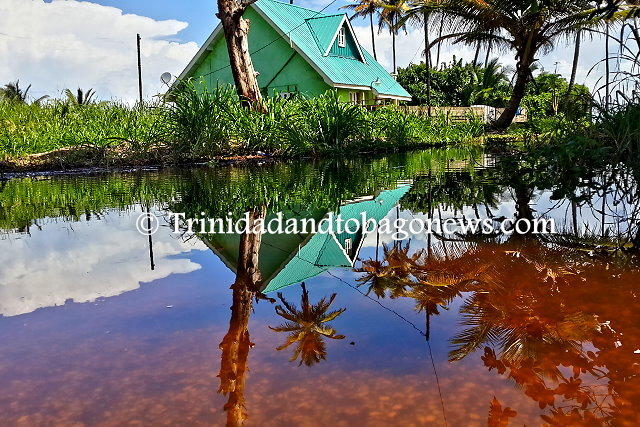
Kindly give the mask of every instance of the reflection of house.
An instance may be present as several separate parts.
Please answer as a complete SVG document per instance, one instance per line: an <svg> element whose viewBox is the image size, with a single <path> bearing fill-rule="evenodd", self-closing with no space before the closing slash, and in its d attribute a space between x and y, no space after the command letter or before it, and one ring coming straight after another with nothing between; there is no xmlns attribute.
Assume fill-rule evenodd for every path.
<svg viewBox="0 0 640 427"><path fill-rule="evenodd" d="M341 100L369 104L383 100L408 101L412 98L374 58L361 47L346 14L329 15L275 0L259 0L248 7L244 15L251 23L248 39L250 54L258 76L258 83L263 93L270 95L278 94L287 97L294 93L316 96L335 87ZM221 25L218 25L199 51L181 74L178 80L183 80L191 77L197 80L203 79L209 89L225 84L233 84L227 49Z"/></svg>
<svg viewBox="0 0 640 427"><path fill-rule="evenodd" d="M301 282L335 267L353 267L366 234L361 225L355 233L321 233L302 235L280 234L267 234L263 236L259 257L259 266L264 280L261 287L263 292L268 293ZM393 190L382 191L375 198L344 204L334 214L334 231L337 227L335 218L339 213L343 222L353 218L360 220L365 212L367 218L377 222L383 219L407 192L410 187L405 184ZM201 237L207 246L212 249L231 270L235 272L238 259L240 235L216 234ZM313 218L318 221L327 216L329 212L309 211L287 216L291 218ZM268 215L267 221L273 217Z"/></svg>

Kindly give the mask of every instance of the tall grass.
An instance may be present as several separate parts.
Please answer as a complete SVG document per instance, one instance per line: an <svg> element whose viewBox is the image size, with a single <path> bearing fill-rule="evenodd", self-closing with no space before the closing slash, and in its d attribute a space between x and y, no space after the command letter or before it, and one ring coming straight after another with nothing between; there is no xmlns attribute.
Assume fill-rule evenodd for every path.
<svg viewBox="0 0 640 427"><path fill-rule="evenodd" d="M142 150L150 144L158 141L161 137L160 115L154 105L141 105L133 107L118 103L108 103L74 106L63 102L55 101L44 106L19 104L11 102L0 102L0 154L14 155L45 152L65 147L86 145L101 147L117 144L127 140L135 150Z"/></svg>
<svg viewBox="0 0 640 427"><path fill-rule="evenodd" d="M392 107L383 107L373 110L339 101L336 91L330 91L316 98L301 97L289 100L272 97L266 99L267 114L243 108L231 86L210 90L190 82L172 94L170 102L137 105L133 107L113 102L79 106L56 101L40 106L0 102L0 155L16 156L78 146L105 147L122 146L133 153L144 155L159 147L180 160L229 155L246 155L261 151L274 156L324 153L351 150L389 150L468 141L483 134L483 125L478 117L470 117L468 121L451 124L443 117L428 118L401 112Z"/></svg>

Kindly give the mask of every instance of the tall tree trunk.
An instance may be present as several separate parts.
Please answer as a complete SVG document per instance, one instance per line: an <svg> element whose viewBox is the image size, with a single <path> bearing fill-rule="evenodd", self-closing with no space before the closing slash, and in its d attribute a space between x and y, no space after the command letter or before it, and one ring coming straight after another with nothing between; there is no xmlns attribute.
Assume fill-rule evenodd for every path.
<svg viewBox="0 0 640 427"><path fill-rule="evenodd" d="M490 55L492 48L492 41L490 40L488 45L487 48L484 64L484 65L485 70L488 66Z"/></svg>
<svg viewBox="0 0 640 427"><path fill-rule="evenodd" d="M428 13L424 12L423 16L424 32L425 54L426 69L427 87L427 102L428 116L431 117L432 108L431 107L431 75L432 61L430 49L429 29L428 24Z"/></svg>
<svg viewBox="0 0 640 427"><path fill-rule="evenodd" d="M530 68L532 63L531 59L528 58L520 61L517 65L516 79L511 97L504 111L495 123L495 127L499 130L507 129L512 123L523 97L524 97L527 84L530 78L531 72Z"/></svg>
<svg viewBox="0 0 640 427"><path fill-rule="evenodd" d="M609 24L607 21L606 25L605 36L605 56L606 54L605 61L605 107L606 111L609 111L610 95L610 74L609 47L609 43L610 31Z"/></svg>
<svg viewBox="0 0 640 427"><path fill-rule="evenodd" d="M571 75L567 92L565 100L565 104L569 104L571 97L571 93L575 84L576 77L579 60L581 45L582 32L580 30L576 36L575 46L574 53Z"/></svg>
<svg viewBox="0 0 640 427"><path fill-rule="evenodd" d="M370 24L372 40L372 47L374 59L375 60L377 61L377 57L375 43L375 37L373 21L373 14L371 14L369 15L370 19Z"/></svg>
<svg viewBox="0 0 640 427"><path fill-rule="evenodd" d="M259 87L249 51L248 37L250 22L242 17L247 7L257 0L218 0L218 11L216 15L221 21L227 46L231 68L237 92L243 105L262 111L266 110Z"/></svg>
<svg viewBox="0 0 640 427"><path fill-rule="evenodd" d="M475 67L478 63L479 54L480 54L481 43L478 41L476 47L475 55L474 57L473 64Z"/></svg>
<svg viewBox="0 0 640 427"><path fill-rule="evenodd" d="M248 353L253 344L250 340L248 325L252 309L253 300L259 291L259 287L262 280L259 268L259 254L262 234L246 233L241 236L239 252L239 259L235 281L231 288L233 292L233 303L231 309L232 313L228 331L219 346L222 351L221 366L219 374L220 384L218 392L230 396L223 409L227 412L227 426L241 426L248 417L245 405L244 387L248 368ZM250 213L248 228L253 229L256 220L265 216L265 209L254 211Z"/></svg>
<svg viewBox="0 0 640 427"><path fill-rule="evenodd" d="M439 41L437 45L437 51L435 68L439 70L441 47L442 41ZM440 28L439 29L438 38L441 39L443 33L444 27L444 20L441 16Z"/></svg>
<svg viewBox="0 0 640 427"><path fill-rule="evenodd" d="M428 13L424 11L423 18L424 31L425 49L425 63L426 61L428 67L432 67L432 61L430 47L429 29L428 24Z"/></svg>
<svg viewBox="0 0 640 427"><path fill-rule="evenodd" d="M392 32L392 45L393 65L393 71L394 77L397 73L396 56L396 32L395 28L392 27L391 34ZM394 19L391 21L395 21Z"/></svg>

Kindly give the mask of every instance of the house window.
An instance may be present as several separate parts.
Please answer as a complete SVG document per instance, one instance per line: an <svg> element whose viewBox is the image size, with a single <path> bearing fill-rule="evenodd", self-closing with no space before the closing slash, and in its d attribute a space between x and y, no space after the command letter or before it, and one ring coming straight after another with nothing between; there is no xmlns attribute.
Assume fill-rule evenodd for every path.
<svg viewBox="0 0 640 427"><path fill-rule="evenodd" d="M345 28L343 27L341 27L338 33L338 46L342 48L346 47L346 43Z"/></svg>

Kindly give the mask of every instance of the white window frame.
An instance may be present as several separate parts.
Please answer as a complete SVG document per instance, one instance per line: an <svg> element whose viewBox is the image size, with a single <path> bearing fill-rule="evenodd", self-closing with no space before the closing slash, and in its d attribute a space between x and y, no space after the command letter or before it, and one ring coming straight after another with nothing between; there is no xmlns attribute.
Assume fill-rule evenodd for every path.
<svg viewBox="0 0 640 427"><path fill-rule="evenodd" d="M343 27L341 27L338 33L338 46L342 48L346 47L346 33L344 25Z"/></svg>

